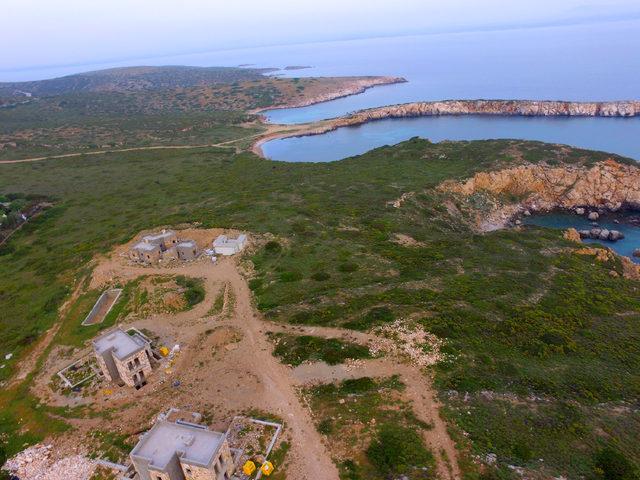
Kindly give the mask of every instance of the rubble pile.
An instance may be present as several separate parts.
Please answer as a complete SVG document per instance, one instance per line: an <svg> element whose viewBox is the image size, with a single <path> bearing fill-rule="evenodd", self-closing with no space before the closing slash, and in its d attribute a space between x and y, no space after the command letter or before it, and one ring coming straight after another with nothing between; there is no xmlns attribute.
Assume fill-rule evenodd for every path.
<svg viewBox="0 0 640 480"><path fill-rule="evenodd" d="M379 328L375 333L382 337L372 342L369 346L370 352L374 355L381 352L400 354L408 357L416 364L421 367L433 365L443 359L440 349L443 343L441 339L431 333L424 330L421 326L417 325L411 328L407 324L404 320L399 319L394 322Z"/></svg>
<svg viewBox="0 0 640 480"><path fill-rule="evenodd" d="M33 480L89 480L93 473L96 466L95 462L82 455L77 455L66 457L56 460L52 458L52 445L45 445L39 444L26 449L19 453L7 461L3 468L19 478Z"/></svg>

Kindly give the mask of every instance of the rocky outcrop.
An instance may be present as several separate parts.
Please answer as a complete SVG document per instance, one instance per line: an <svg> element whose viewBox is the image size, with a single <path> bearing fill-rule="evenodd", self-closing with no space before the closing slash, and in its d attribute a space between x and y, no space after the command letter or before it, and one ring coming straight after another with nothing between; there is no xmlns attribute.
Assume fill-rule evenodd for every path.
<svg viewBox="0 0 640 480"><path fill-rule="evenodd" d="M619 240L624 239L624 234L616 230L611 230L604 228L595 227L589 230L581 230L578 232L579 238L584 239L591 239L598 240L615 242Z"/></svg>
<svg viewBox="0 0 640 480"><path fill-rule="evenodd" d="M436 116L485 115L497 116L592 117L631 117L640 116L640 101L592 102L542 101L522 100L446 100L448 101L418 102L394 105L361 110L349 115L333 119L311 123L304 128L293 132L284 132L275 138L281 138L320 135L343 127L356 126L375 121L396 118L406 118ZM346 96L359 93L375 85L404 82L403 78L387 77L360 78L358 84L350 85L326 95L307 99L298 104L281 106L276 108L288 108L292 106L305 106Z"/></svg>
<svg viewBox="0 0 640 480"><path fill-rule="evenodd" d="M622 164L612 160L605 160L590 167L569 165L554 167L538 164L528 164L498 171L478 173L468 180L460 183L450 182L443 184L442 188L465 195L470 195L477 192L484 192L497 196L517 196L523 199L519 207L531 211L549 211L555 209L589 208L616 211L623 207L640 209L640 170L637 166Z"/></svg>
<svg viewBox="0 0 640 480"><path fill-rule="evenodd" d="M325 102L353 95L360 94L373 87L407 82L407 80L401 77L381 76L369 76L365 77L357 77L344 79L343 83L340 87L324 93L305 98L302 100L289 102L285 104L256 110L252 113L258 113L262 111L290 108L298 108Z"/></svg>
<svg viewBox="0 0 640 480"><path fill-rule="evenodd" d="M595 117L631 117L640 115L640 101L591 102L544 101L522 100L446 100L448 101L418 102L362 110L344 118L350 124L363 123L379 119L450 115L485 115L508 116L572 116Z"/></svg>

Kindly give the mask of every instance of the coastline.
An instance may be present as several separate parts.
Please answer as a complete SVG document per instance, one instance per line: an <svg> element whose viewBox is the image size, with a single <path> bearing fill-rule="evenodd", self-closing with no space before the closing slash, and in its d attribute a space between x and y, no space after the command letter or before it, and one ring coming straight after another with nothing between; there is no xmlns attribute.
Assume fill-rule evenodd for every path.
<svg viewBox="0 0 640 480"><path fill-rule="evenodd" d="M314 96L300 101L262 108L253 110L248 113L259 114L267 111L294 108L300 108L327 102L363 93L367 90L374 87L404 83L408 82L405 78L401 77L385 76L367 76L363 77L352 77L352 83L336 91L321 95Z"/></svg>
<svg viewBox="0 0 640 480"><path fill-rule="evenodd" d="M309 123L297 124L298 129L291 130L292 125L281 125L290 129L285 132L273 132L257 140L250 150L265 159L262 145L271 140L319 135L331 132L340 128L358 126L372 122L390 119L442 116L469 116L474 115L485 116L522 117L592 117L615 118L631 118L640 116L640 101L585 102L520 100L443 100L445 101L417 102L392 105L361 110L348 115ZM262 116L263 123L274 126L279 125L265 122Z"/></svg>

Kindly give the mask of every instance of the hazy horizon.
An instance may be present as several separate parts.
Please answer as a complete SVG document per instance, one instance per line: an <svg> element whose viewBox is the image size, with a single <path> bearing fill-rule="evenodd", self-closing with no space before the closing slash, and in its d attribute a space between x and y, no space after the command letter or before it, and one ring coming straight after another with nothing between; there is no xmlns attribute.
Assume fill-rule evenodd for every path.
<svg viewBox="0 0 640 480"><path fill-rule="evenodd" d="M178 8L167 0L151 3L143 1L133 6L122 0L115 0L109 5L89 5L72 0L54 6L39 0L24 1L9 0L4 35L13 48L4 53L0 67L0 81L34 80L53 77L45 71L66 68L65 75L85 71L82 67L106 68L131 65L135 61L169 58L188 54L245 49L279 45L290 45L370 38L524 28L631 20L640 18L640 6L629 0L592 1L568 0L559 5L553 0L524 1L514 5L498 0L486 0L481 10L470 0L455 0L444 6L417 0L405 0L400 8L379 0L367 2L356 0L344 6L336 0L330 0L319 6L299 5L290 0L279 0L261 3L250 0L240 1L233 5L215 6L204 0L188 0ZM327 22L331 22L330 34L325 33Z"/></svg>

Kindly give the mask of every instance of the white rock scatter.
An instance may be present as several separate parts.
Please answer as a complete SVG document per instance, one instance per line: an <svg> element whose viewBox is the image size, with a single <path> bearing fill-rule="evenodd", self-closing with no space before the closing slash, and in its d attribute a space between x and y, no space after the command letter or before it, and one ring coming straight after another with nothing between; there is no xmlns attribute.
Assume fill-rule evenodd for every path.
<svg viewBox="0 0 640 480"><path fill-rule="evenodd" d="M52 445L47 445L37 444L19 453L7 461L3 468L22 480L89 480L93 473L96 467L95 462L82 455L74 455L58 459L52 458Z"/></svg>
<svg viewBox="0 0 640 480"><path fill-rule="evenodd" d="M443 359L440 349L443 342L436 336L426 331L419 325L409 326L404 319L399 319L394 322L379 328L374 332L381 337L375 341L370 343L369 348L372 354L376 354L381 351L403 355L409 357L413 363L421 367L426 367L435 364Z"/></svg>

